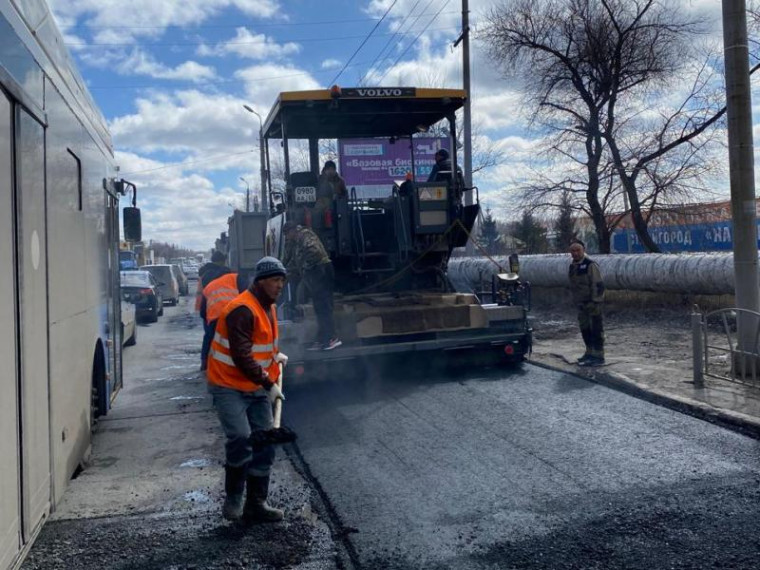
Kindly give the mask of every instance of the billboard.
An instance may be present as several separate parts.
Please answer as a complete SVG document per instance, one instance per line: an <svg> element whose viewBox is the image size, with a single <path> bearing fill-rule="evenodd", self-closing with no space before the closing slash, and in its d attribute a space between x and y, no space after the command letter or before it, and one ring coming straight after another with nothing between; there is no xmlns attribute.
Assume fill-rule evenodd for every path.
<svg viewBox="0 0 760 570"><path fill-rule="evenodd" d="M368 138L366 139L343 139L338 141L339 172L345 181L349 191L354 187L359 198L381 197L390 196L394 181L402 181L411 169L411 146L409 138L396 139L380 138ZM415 180L426 181L435 162L434 155L440 148L451 150L450 138L414 137L411 142L414 146Z"/></svg>
<svg viewBox="0 0 760 570"><path fill-rule="evenodd" d="M727 220L718 222L695 224L688 224L664 226L649 226L648 231L654 242L660 247L662 252L717 251L730 251L733 247L733 221ZM645 251L634 229L618 229L613 232L612 246L615 253L641 253Z"/></svg>

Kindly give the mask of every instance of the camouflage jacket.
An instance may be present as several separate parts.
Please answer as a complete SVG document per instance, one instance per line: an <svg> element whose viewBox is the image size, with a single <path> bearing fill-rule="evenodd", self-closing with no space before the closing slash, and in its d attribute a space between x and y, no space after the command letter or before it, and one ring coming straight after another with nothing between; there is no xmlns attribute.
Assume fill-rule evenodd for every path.
<svg viewBox="0 0 760 570"><path fill-rule="evenodd" d="M282 260L287 269L289 274L296 276L302 277L306 272L315 267L330 262L330 259L319 237L310 229L299 225L295 238L291 240L286 240L285 247L285 252Z"/></svg>
<svg viewBox="0 0 760 570"><path fill-rule="evenodd" d="M571 263L569 270L569 280L574 303L579 306L589 303L601 303L604 299L604 285L599 268L598 264L584 254L584 258L580 261Z"/></svg>

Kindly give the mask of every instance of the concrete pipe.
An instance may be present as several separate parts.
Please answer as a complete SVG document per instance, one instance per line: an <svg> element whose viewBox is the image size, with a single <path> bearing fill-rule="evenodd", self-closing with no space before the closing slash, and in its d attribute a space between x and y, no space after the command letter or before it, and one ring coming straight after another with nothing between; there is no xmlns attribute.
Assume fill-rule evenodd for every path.
<svg viewBox="0 0 760 570"><path fill-rule="evenodd" d="M599 264L606 288L613 290L623 290L714 295L721 294L732 294L734 290L733 253L697 253L693 254L633 254L595 255L590 256ZM526 255L520 257L520 278L538 287L568 287L569 254L551 254L547 255ZM449 263L448 275L453 285L460 291L474 291L479 280L490 283L491 276L498 271L492 262L482 257L452 258ZM504 268L509 268L508 257L495 257L496 261Z"/></svg>

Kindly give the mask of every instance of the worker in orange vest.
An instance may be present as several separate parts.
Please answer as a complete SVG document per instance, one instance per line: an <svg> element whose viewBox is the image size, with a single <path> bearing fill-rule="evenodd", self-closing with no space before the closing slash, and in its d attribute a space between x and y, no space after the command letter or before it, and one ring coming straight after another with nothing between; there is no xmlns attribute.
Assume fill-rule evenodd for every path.
<svg viewBox="0 0 760 570"><path fill-rule="evenodd" d="M286 281L286 269L278 259L264 256L256 265L253 285L224 306L218 320L208 359L207 378L214 405L226 437L225 496L223 515L228 520L243 520L248 523L282 521L283 511L269 506L267 502L271 468L276 453L271 445L254 448L249 439L253 431L273 429L272 405L277 398L284 398L277 382L280 374L280 364L286 364L288 358L280 352L275 301L279 296ZM245 502L242 497L247 487Z"/></svg>
<svg viewBox="0 0 760 570"><path fill-rule="evenodd" d="M203 288L202 313L205 319L204 330L204 335L201 358L201 369L205 370L207 366L208 355L218 319L226 305L246 289L245 284L240 282L240 278L237 273L229 272L215 279Z"/></svg>
<svg viewBox="0 0 760 570"><path fill-rule="evenodd" d="M206 370L207 364L207 357L214 331L215 321L218 317L218 313L214 319L208 319L206 314L207 308L207 301L203 293L204 289L213 281L225 275L232 273L232 271L226 264L226 255L220 251L216 250L212 255L211 262L204 265L199 271L199 276L196 295L196 309L203 320L204 332L201 351L201 370ZM239 277L238 292L244 291L248 284ZM228 299L234 298L237 293Z"/></svg>

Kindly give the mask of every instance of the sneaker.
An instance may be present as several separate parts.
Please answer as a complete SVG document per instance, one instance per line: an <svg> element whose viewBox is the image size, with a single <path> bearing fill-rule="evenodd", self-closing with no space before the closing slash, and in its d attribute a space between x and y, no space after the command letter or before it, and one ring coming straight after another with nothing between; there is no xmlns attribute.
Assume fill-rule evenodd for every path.
<svg viewBox="0 0 760 570"><path fill-rule="evenodd" d="M605 359L602 357L594 357L592 356L587 359L582 361L578 363L579 366L586 367L594 367L603 366L605 363Z"/></svg>
<svg viewBox="0 0 760 570"><path fill-rule="evenodd" d="M589 354L584 354L584 355L576 360L576 363L580 365L581 364L588 360L592 356Z"/></svg>
<svg viewBox="0 0 760 570"><path fill-rule="evenodd" d="M322 350L324 345L321 343L317 341L318 342L314 342L305 349L308 351L317 351Z"/></svg>
<svg viewBox="0 0 760 570"><path fill-rule="evenodd" d="M342 341L336 337L331 339L328 343L324 344L322 348L323 351L327 351L332 350L341 346L342 345Z"/></svg>

